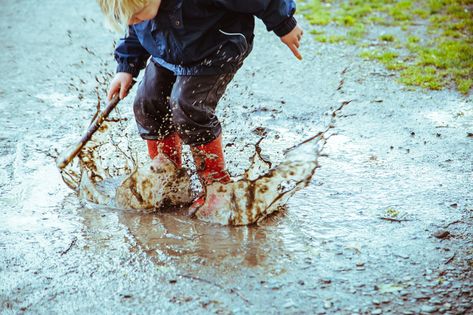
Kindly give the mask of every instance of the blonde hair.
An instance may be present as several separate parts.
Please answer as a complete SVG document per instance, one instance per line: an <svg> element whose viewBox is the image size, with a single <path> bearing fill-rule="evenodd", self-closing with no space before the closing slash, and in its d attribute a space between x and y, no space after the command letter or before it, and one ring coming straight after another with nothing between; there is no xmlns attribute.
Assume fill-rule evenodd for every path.
<svg viewBox="0 0 473 315"><path fill-rule="evenodd" d="M128 22L133 15L144 7L149 4L150 0L97 0L98 3L102 11L106 18L107 23L109 27L118 32L127 31Z"/></svg>

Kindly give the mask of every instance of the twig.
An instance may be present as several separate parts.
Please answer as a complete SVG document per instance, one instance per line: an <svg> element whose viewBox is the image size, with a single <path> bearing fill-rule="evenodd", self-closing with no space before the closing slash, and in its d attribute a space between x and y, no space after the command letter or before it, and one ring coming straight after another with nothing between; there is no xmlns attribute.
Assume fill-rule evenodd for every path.
<svg viewBox="0 0 473 315"><path fill-rule="evenodd" d="M208 280L191 275L181 274L179 274L179 276L185 278L202 282L213 285L223 290L227 290L231 293L233 293L240 297L244 302L251 305L251 302L242 295L234 288L227 289L221 285Z"/></svg>
<svg viewBox="0 0 473 315"><path fill-rule="evenodd" d="M115 95L113 99L108 102L105 109L95 116L94 120L92 121L87 130L78 143L74 146L72 150L64 151L64 156L60 156L56 161L57 167L62 170L80 153L82 149L91 138L94 134L99 129L110 114L120 101L118 95ZM131 89L135 82L133 80L129 87ZM100 102L99 104L96 106L100 106Z"/></svg>
<svg viewBox="0 0 473 315"><path fill-rule="evenodd" d="M403 222L410 221L412 220L402 219L398 219L387 217L379 217L379 219L388 221L393 222Z"/></svg>
<svg viewBox="0 0 473 315"><path fill-rule="evenodd" d="M106 118L105 121L108 122L113 122L128 121L128 118L124 117L120 118Z"/></svg>
<svg viewBox="0 0 473 315"><path fill-rule="evenodd" d="M454 254L444 263L447 264L448 264L452 262L456 256L456 254Z"/></svg>
<svg viewBox="0 0 473 315"><path fill-rule="evenodd" d="M452 225L459 223L463 223L463 221L459 220L455 220L457 221L454 221L446 225L444 228L447 228L451 226Z"/></svg>
<svg viewBox="0 0 473 315"><path fill-rule="evenodd" d="M348 71L348 67L347 67L343 69L341 73L342 78L340 79L339 84L336 90L336 91L340 91L344 87L345 79L343 77L346 73ZM335 92L331 95L333 96L336 92Z"/></svg>
<svg viewBox="0 0 473 315"><path fill-rule="evenodd" d="M341 79L337 88L337 91L341 90L343 87L344 83L344 79Z"/></svg>
<svg viewBox="0 0 473 315"><path fill-rule="evenodd" d="M62 252L61 251L61 256L62 256L69 252L71 248L75 245L77 241L77 237L74 237L74 238L71 242L67 249Z"/></svg>

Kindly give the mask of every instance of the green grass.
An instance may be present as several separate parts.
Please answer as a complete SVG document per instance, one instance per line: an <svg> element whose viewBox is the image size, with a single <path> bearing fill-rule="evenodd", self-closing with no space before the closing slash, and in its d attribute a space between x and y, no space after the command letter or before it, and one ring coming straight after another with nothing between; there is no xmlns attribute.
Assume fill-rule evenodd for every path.
<svg viewBox="0 0 473 315"><path fill-rule="evenodd" d="M300 9L317 31L313 33L315 39L324 43L335 43L342 42L363 47L368 47L373 45L383 47L382 51L376 50L366 50L361 53L362 57L371 60L375 60L383 64L387 69L399 71L399 80L406 85L419 86L435 90L454 86L462 93L466 94L470 92L473 86L473 0L368 0L364 1L360 0L345 1L339 0L309 0ZM375 39L367 39L368 31L372 25L391 27L398 32L396 36L388 32ZM412 34L418 28L417 24L427 24L427 35L420 37ZM323 28L328 25L339 30L336 34L331 34Z"/></svg>
<svg viewBox="0 0 473 315"><path fill-rule="evenodd" d="M393 35L389 34L384 34L379 37L380 42L381 41L388 42L393 42L395 41L395 37Z"/></svg>
<svg viewBox="0 0 473 315"><path fill-rule="evenodd" d="M378 50L365 50L360 53L360 57L371 60L376 60L382 63L387 69L392 70L400 70L405 68L405 64L398 58L399 56L397 52L391 51L382 52Z"/></svg>
<svg viewBox="0 0 473 315"><path fill-rule="evenodd" d="M309 4L303 5L302 4L301 10L310 13L305 15L306 18L311 24L316 25L326 25L330 23L331 21L330 12L327 7L325 7L321 1L314 1Z"/></svg>
<svg viewBox="0 0 473 315"><path fill-rule="evenodd" d="M336 43L345 41L345 36L341 35L333 35L319 34L321 35L316 35L315 38L318 41L324 43Z"/></svg>

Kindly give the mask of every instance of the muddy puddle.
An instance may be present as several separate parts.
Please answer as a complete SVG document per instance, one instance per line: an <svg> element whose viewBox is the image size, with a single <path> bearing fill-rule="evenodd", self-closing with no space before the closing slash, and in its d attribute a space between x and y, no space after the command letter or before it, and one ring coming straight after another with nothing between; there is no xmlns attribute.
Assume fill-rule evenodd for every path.
<svg viewBox="0 0 473 315"><path fill-rule="evenodd" d="M216 182L206 187L200 187L201 192L193 190L192 171L184 167L180 169L164 155L160 154L154 160L140 163L130 144L130 140L119 134L123 129L122 118L108 118L94 137L87 142L78 155L67 167L61 170L61 175L66 185L77 193L82 201L116 209L150 213L165 209L169 212L187 208L200 192L205 195L205 202L195 213L189 214L202 221L234 226L258 224L268 216L284 208L293 194L310 184L319 165L318 159L334 125L337 115L351 101L346 101L330 115L331 119L329 126L323 131L284 151L284 159L275 166L265 158L261 148L261 143L265 138L265 133L254 146L254 153L249 167L242 174L226 184ZM99 115L101 106L97 106L97 112L95 116ZM58 160L62 160L65 154L61 154Z"/></svg>
<svg viewBox="0 0 473 315"><path fill-rule="evenodd" d="M63 180L77 195L87 210L83 212L86 216L96 217L93 212L112 213L122 225L126 227L135 244L136 250L143 251L159 266L177 262L182 268L183 276L199 264L216 265L224 269L242 265L254 268L273 269L276 256L283 252L299 252L310 255L314 254L312 247L301 243L298 235L291 232L293 227L286 217L287 209L293 195L310 184L314 184L316 171L319 167L318 160L327 142L333 134L337 116L351 101L343 101L339 107L331 112L323 130L301 142L283 150L281 162L271 162L261 147L267 139L265 131L258 133L259 139L252 147L254 152L250 158L248 167L228 184L215 183L206 188L206 201L196 214L190 216L187 208L192 200L202 189L192 169L179 169L163 155L150 162L145 155L145 162L140 162L137 154L132 152L132 141L120 135L119 130L124 130L119 119L114 119L98 132L73 162L62 173ZM310 236L321 239L334 237L340 227L321 225L320 234ZM300 201L295 201L304 218L314 211L309 207L306 211ZM218 208L209 209L206 203L209 199L214 202L218 198ZM192 165L189 156L183 155L187 165Z"/></svg>

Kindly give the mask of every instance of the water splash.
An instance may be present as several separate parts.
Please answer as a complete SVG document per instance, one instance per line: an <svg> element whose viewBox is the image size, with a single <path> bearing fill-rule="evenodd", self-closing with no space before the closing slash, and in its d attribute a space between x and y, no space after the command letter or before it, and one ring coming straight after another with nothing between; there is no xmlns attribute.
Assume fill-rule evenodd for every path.
<svg viewBox="0 0 473 315"><path fill-rule="evenodd" d="M189 205L193 197L190 171L184 168L179 169L168 158L161 154L155 159L147 163L137 163L138 159L128 152L134 152L127 137L119 136L120 141L115 141L117 132L109 122L94 139L84 147L76 162L63 171L63 180L77 192L81 199L97 204L122 209L153 210L168 207L184 207ZM345 101L339 108L332 112L331 121L325 130L286 151L284 160L274 167L262 156L260 144L264 137L256 144L251 166L238 178L227 184L214 183L205 188L205 204L194 214L199 220L226 225L244 225L257 224L267 216L283 208L291 196L311 182L318 167L318 159L334 125L336 114L351 101Z"/></svg>
<svg viewBox="0 0 473 315"><path fill-rule="evenodd" d="M207 187L205 204L196 212L197 218L204 221L226 225L246 225L260 222L264 218L284 206L293 194L310 183L315 172L318 167L318 157L323 146L325 139L320 135L290 151L283 162L261 175L253 179L251 175L255 172L256 162L246 171L242 178L227 184L214 183Z"/></svg>
<svg viewBox="0 0 473 315"><path fill-rule="evenodd" d="M122 181L116 190L115 199L116 205L121 208L130 209L140 209L165 208L188 205L192 202L191 179L189 175L185 169L179 168L164 154L159 154L156 158L143 167L137 168L128 176Z"/></svg>
<svg viewBox="0 0 473 315"><path fill-rule="evenodd" d="M295 193L309 184L319 166L318 159L327 141L331 136L330 132L334 127L336 116L350 101L343 101L339 107L332 112L330 123L325 130L285 151L285 160L271 169L271 164L262 157L259 145L261 140L257 143L255 153L250 167L241 178L227 184L214 183L207 187L205 204L196 212L196 217L207 222L228 225L244 225L257 224L267 216L282 208ZM258 176L261 168L266 166L270 169Z"/></svg>
<svg viewBox="0 0 473 315"><path fill-rule="evenodd" d="M191 180L189 173L184 169L180 169L164 155L159 155L156 159L140 164L137 157L133 157L125 152L132 150L124 140L121 144L110 140L109 135L111 128L105 128L103 133L97 134L91 142L87 144L79 155L77 161L61 173L66 184L78 193L80 199L100 205L122 209L138 209L145 210L187 205L192 201ZM128 146L123 149L123 145Z"/></svg>

